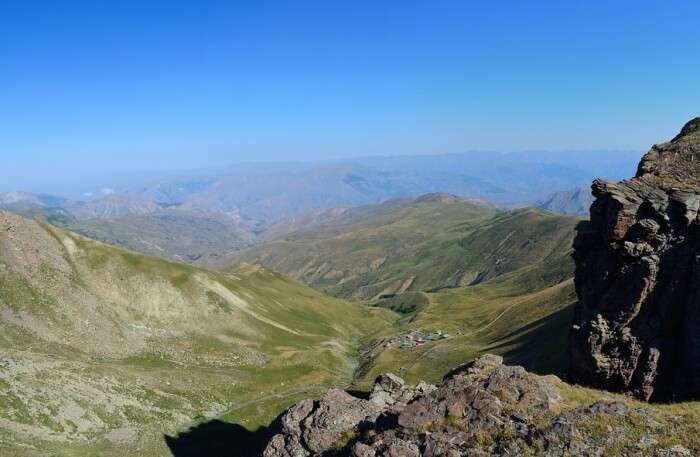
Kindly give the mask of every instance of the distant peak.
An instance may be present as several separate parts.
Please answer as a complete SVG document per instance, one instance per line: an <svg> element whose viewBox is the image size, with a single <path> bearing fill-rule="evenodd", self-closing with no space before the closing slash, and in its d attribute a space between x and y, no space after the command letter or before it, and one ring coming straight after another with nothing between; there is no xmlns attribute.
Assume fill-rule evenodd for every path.
<svg viewBox="0 0 700 457"><path fill-rule="evenodd" d="M442 192L436 192L434 193L429 193L421 196L415 199L415 203L437 202L444 203L450 203L459 201L463 200L461 198L453 194Z"/></svg>

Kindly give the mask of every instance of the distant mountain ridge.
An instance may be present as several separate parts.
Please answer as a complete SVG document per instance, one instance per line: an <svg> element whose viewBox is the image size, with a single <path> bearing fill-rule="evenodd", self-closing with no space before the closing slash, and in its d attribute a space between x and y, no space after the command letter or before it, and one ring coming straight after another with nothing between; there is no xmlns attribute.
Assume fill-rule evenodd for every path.
<svg viewBox="0 0 700 457"><path fill-rule="evenodd" d="M190 262L212 254L240 249L281 236L305 225L314 226L341 210L400 199L431 198L466 198L504 208L531 206L537 202L540 207L567 214L584 214L587 203L584 192L563 192L544 199L552 191L586 184L599 175L614 177L634 169L637 154L592 152L574 154L535 152L507 153L471 153L428 156L370 157L335 162L252 164L153 180L139 185L117 186L106 182L96 190L83 193L90 196L87 200L73 200L49 195L14 192L0 195L0 207L30 217L57 225L97 239L149 254Z"/></svg>
<svg viewBox="0 0 700 457"><path fill-rule="evenodd" d="M112 194L87 201L76 201L48 195L13 192L0 195L0 208L34 219L50 223L58 227L74 231L90 238L147 254L187 262L191 262L213 252L225 251L251 245L256 237L256 224L244 221L235 214L216 213L177 207L134 196Z"/></svg>
<svg viewBox="0 0 700 457"><path fill-rule="evenodd" d="M128 215L140 215L149 214L159 210L163 207L152 200L123 195L113 194L85 202L76 203L67 209L78 219L89 219L93 218L104 219L127 216Z"/></svg>
<svg viewBox="0 0 700 457"><path fill-rule="evenodd" d="M537 207L564 214L579 215L588 215L590 207L594 199L591 191L590 186L584 186L564 191L559 191L552 194L545 199L536 203Z"/></svg>
<svg viewBox="0 0 700 457"><path fill-rule="evenodd" d="M585 185L598 176L620 177L632 172L636 164L637 152L594 151L571 153L533 152L514 153L472 153L425 156L371 157L329 163L261 164L228 169L212 175L165 179L127 190L129 194L168 204L217 212L237 211L243 217L267 223L322 209L372 204L396 198L414 198L426 194L440 192L487 200L501 206L514 207L530 205L556 190Z"/></svg>

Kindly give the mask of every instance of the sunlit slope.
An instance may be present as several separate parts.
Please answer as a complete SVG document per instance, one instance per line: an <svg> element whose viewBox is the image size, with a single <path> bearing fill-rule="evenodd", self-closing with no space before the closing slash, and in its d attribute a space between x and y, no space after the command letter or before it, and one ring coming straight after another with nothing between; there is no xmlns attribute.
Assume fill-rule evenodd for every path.
<svg viewBox="0 0 700 457"><path fill-rule="evenodd" d="M388 311L371 309L328 297L283 276L259 267L238 268L223 274L122 250L0 211L0 444L1 455L40 455L46 451L66 455L148 455L168 455L161 434L173 433L197 418L213 417L266 398L277 399L326 386L349 383L354 369L352 357L363 338L385 328L394 317Z"/></svg>
<svg viewBox="0 0 700 457"><path fill-rule="evenodd" d="M558 262L561 268L547 270L551 276L531 285L532 289L556 283L572 275L572 263L559 254L569 252L577 219L533 208L498 213L489 206L455 198L423 198L401 204L394 202L368 207L324 224L306 229L302 228L283 238L218 259L220 264L258 263L282 272L335 296L376 300L388 298L406 292L421 292L481 283L526 266L549 260Z"/></svg>
<svg viewBox="0 0 700 457"><path fill-rule="evenodd" d="M241 260L261 263L295 276L315 287L340 296L361 298L402 313L403 317L394 329L393 344L385 346L389 339L379 338L364 359L356 381L359 387L368 385L380 372L395 371L413 382L422 379L435 380L452 367L486 352L502 353L509 362L525 364L528 368L545 372L561 372L565 365L566 334L574 301L572 247L575 228L581 219L532 208L498 212L488 207L459 199L443 197L394 202L364 208L362 213L346 214L288 235L283 239L244 251L238 255ZM413 330L428 334L440 330L449 333L450 338L402 349L395 337Z"/></svg>
<svg viewBox="0 0 700 457"><path fill-rule="evenodd" d="M535 371L561 374L566 366L566 350L568 325L576 298L571 279L549 286L533 289L532 284L554 272L546 272L555 265L539 264L520 269L479 285L449 289L434 293L425 294L428 302L420 310L405 317L399 331L404 333L416 330L427 334L439 330L449 334L450 338L431 342L415 347L403 348L396 344L386 347L386 339L379 339L365 359L357 381L357 386L366 387L378 374L389 371L395 372L413 382L420 380L436 381L449 369L485 353L503 354L509 363L522 364Z"/></svg>

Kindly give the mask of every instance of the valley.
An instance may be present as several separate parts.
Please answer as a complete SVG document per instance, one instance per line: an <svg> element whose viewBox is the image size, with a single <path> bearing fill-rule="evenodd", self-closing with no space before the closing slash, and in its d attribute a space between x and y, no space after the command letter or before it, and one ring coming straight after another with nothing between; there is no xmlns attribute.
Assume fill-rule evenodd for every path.
<svg viewBox="0 0 700 457"><path fill-rule="evenodd" d="M334 296L379 302L406 292L422 292L478 284L523 267L545 263L547 276L532 287L551 285L572 276L572 263L566 258L571 246L573 230L579 220L538 209L500 211L484 203L447 194L430 194L416 199L393 200L379 205L371 205L334 212L332 217L321 215L319 224L305 220L302 228L284 233L261 245L205 260L205 264L219 268L238 263L258 263L286 274Z"/></svg>
<svg viewBox="0 0 700 457"><path fill-rule="evenodd" d="M219 420L252 430L266 426L286 406L335 386L365 389L380 372L395 371L410 380L436 381L445 369L489 351L542 370L562 370L564 354L551 344L530 344L544 332L553 331L552 342L560 341L573 297L568 245L578 219L533 209L502 212L483 202L439 193L415 199L394 200L378 205L317 212L303 217L297 229L239 254L285 253L292 276L320 290L316 291L267 268L283 270L284 263L244 262L234 254L214 258L220 271L145 256L9 213L2 213L1 290L3 341L3 439L8 455L88 455L98 448L102 455L169 455L168 447L187 427ZM441 330L451 336L408 349L384 344L390 339L405 332L435 332ZM319 269L322 264L327 271L354 271L357 279L344 286L323 275L295 274ZM307 251L307 243L314 244L316 264L302 268L310 260L287 255ZM398 285L407 284L406 271L414 277L403 291ZM64 381L58 389L52 381L58 376ZM489 246L490 252L480 252L477 246ZM279 250L280 243L288 243L293 247Z"/></svg>
<svg viewBox="0 0 700 457"><path fill-rule="evenodd" d="M151 207L133 199L111 198L111 204L80 207L90 215L84 218L52 206L56 202L44 195L12 209L31 218L0 211L0 393L0 451L9 456L142 456L227 455L232 435L249 444L240 457L257 456L275 429L269 424L293 403L339 388L362 394L375 389L382 373L395 373L409 385L438 384L445 374L464 363L492 353L537 374L566 376L571 362L567 349L577 296L574 284L573 236L588 223L581 217L535 208L502 209L484 200L440 192L358 206L320 209L255 227L239 217L158 205ZM557 382L580 405L591 395ZM552 199L552 205L581 197L581 192Z"/></svg>
<svg viewBox="0 0 700 457"><path fill-rule="evenodd" d="M385 330L394 317L386 310L369 308L328 297L261 267L245 267L223 274L136 254L7 213L0 213L0 290L2 363L0 393L2 432L0 447L3 455L95 455L169 455L162 434L175 434L189 423L206 420L234 410L247 402L264 422L279 413L257 400L271 398L282 408L297 396L351 381L356 350L373 333Z"/></svg>
<svg viewBox="0 0 700 457"><path fill-rule="evenodd" d="M260 245L215 259L219 266L242 263L261 264L289 275L328 294L394 310L401 315L396 324L398 332L447 332L452 336L406 349L378 338L367 348L355 381L358 386L369 386L378 374L389 371L397 372L409 382L435 380L454 365L489 351L505 355L507 361L522 364L542 372L564 373L567 364L565 352L559 349L565 344L575 296L573 288L573 262L570 258L574 229L581 220L537 209L499 211L482 202L459 198L448 194L430 194L414 200L399 200L315 216L317 222L305 218L303 227Z"/></svg>
<svg viewBox="0 0 700 457"><path fill-rule="evenodd" d="M697 35L700 2L375 2L97 1L2 1L0 12L0 457L700 457L700 48Z"/></svg>

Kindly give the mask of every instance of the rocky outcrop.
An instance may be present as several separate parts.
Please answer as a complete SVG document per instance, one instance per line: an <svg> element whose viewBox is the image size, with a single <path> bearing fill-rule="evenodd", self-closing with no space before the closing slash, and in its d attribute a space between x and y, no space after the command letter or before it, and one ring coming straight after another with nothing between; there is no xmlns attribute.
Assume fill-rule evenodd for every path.
<svg viewBox="0 0 700 457"><path fill-rule="evenodd" d="M615 391L628 392L644 400L700 399L700 222L698 215L700 204L700 117L687 124L671 142L654 146L642 159L635 178L617 183L601 180L594 181L592 188L595 200L590 209L590 222L580 224L575 243L575 284L579 299L570 333L570 379L575 382Z"/></svg>
<svg viewBox="0 0 700 457"><path fill-rule="evenodd" d="M657 442L645 429L660 429L661 425L649 419L649 414L632 411L625 403L618 401L598 401L589 406L571 406L565 402L558 386L563 384L554 377L541 377L529 373L521 367L503 365L501 357L487 355L448 374L440 386L431 386L423 383L416 387L409 387L395 375L381 375L367 399L358 398L339 390L332 390L317 401L306 400L289 409L281 418L281 431L271 439L264 453L265 457L347 456L354 457L430 457L543 455L547 456L580 455L606 455L613 450L627 449L623 443L631 443L633 451L627 455L684 455L673 452L651 450L649 443ZM639 424L635 434L629 433L620 425ZM678 450L690 452L678 445Z"/></svg>

